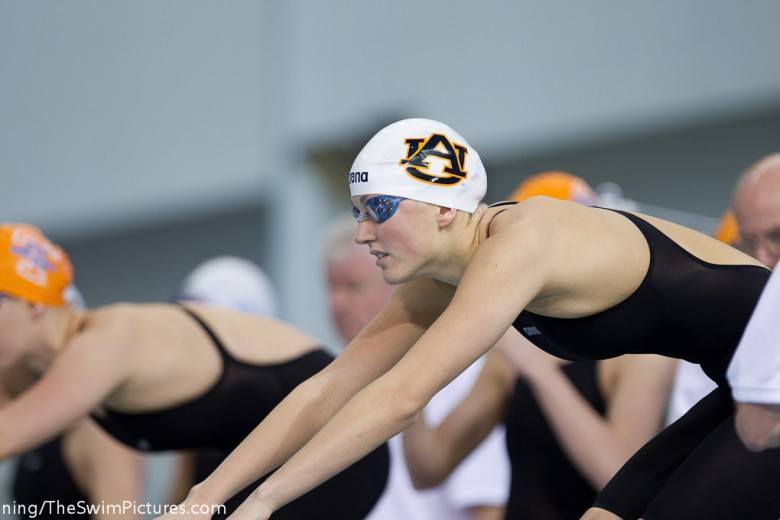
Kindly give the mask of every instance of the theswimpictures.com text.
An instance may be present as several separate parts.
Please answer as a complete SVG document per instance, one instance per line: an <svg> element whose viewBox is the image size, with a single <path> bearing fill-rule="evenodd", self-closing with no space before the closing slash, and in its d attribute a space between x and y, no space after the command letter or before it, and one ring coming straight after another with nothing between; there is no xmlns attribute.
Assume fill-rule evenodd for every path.
<svg viewBox="0 0 780 520"><path fill-rule="evenodd" d="M103 502L94 504L83 500L73 503L64 503L57 500L46 500L36 504L26 504L14 502L0 505L0 517L5 518L11 515L24 516L30 518L72 515L88 515L92 516L103 515L153 515L157 516L167 514L226 514L225 505L194 505L190 506L161 504L141 503L134 501L124 501L120 503L107 503Z"/></svg>

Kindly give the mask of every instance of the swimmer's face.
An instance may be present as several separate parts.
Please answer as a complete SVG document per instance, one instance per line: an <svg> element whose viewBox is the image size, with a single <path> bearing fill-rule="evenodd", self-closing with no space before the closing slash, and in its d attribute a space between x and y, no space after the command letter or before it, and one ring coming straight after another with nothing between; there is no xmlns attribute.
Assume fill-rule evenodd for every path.
<svg viewBox="0 0 780 520"><path fill-rule="evenodd" d="M34 315L33 306L23 301L3 295L0 300L0 369L4 369L16 364L28 351L36 332L37 322Z"/></svg>
<svg viewBox="0 0 780 520"><path fill-rule="evenodd" d="M351 341L357 334L383 307L394 289L384 281L381 270L377 269L375 263L377 258L369 254L368 249L354 244L343 257L333 258L327 261L326 270L328 285L328 299L330 312L339 334L345 342Z"/></svg>
<svg viewBox="0 0 780 520"><path fill-rule="evenodd" d="M739 230L739 248L768 266L773 267L780 261L780 171L778 175L762 177L759 181L752 184L740 186L735 195L733 207Z"/></svg>
<svg viewBox="0 0 780 520"><path fill-rule="evenodd" d="M382 269L383 277L387 283L396 284L405 282L425 274L424 270L430 258L436 231L435 206L407 199L400 202L393 216L381 223L368 219L358 223L355 241L359 244L368 246L370 253L376 257L375 265ZM358 212L366 213L365 201L376 195L352 196L352 203Z"/></svg>

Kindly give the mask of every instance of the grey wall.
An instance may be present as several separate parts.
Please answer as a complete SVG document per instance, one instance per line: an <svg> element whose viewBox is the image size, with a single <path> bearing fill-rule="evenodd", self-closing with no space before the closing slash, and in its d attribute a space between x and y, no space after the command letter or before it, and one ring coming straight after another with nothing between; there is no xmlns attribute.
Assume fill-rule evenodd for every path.
<svg viewBox="0 0 780 520"><path fill-rule="evenodd" d="M266 2L238 1L110 1L88 0L30 2L3 0L0 4L0 162L5 187L0 194L4 215L37 223L51 230L81 235L113 228L126 222L159 221L172 214L190 211L192 207L244 200L243 190L259 191L260 179L267 171L264 159L274 147L267 118L278 95L271 55L271 6Z"/></svg>
<svg viewBox="0 0 780 520"><path fill-rule="evenodd" d="M250 202L268 195L270 178L299 172L300 142L348 132L386 112L441 118L461 130L486 157L514 146L533 157L537 148L577 146L584 140L620 138L620 134L739 115L748 109L780 103L780 69L774 65L780 40L776 27L780 4L769 0L742 3L689 0L650 2L457 2L438 0L421 4L407 0L380 3L354 1L144 0L133 2L86 0L1 1L0 15L0 167L5 183L0 200L5 215L38 223L51 232L84 235L141 222L161 222L172 216Z"/></svg>
<svg viewBox="0 0 780 520"><path fill-rule="evenodd" d="M738 112L759 102L779 102L780 70L774 66L780 39L775 23L780 15L780 3L768 0L741 3L701 0L663 0L655 2L619 2L611 0L572 2L564 0L507 2L495 0L476 2L436 0L422 3L407 0L383 3L358 1L322 2L296 1L298 56L294 86L296 123L306 133L315 135L355 125L369 114L382 113L389 106L409 114L427 116L448 121L486 155L510 144L531 151L535 147L637 129Z"/></svg>
<svg viewBox="0 0 780 520"><path fill-rule="evenodd" d="M526 174L545 169L568 169L597 183L607 179L620 183L631 198L717 216L725 205L736 174L759 155L780 148L780 70L778 66L780 3L770 0L738 3L712 0L510 2L451 0L381 2L293 0L68 0L0 0L0 219L34 222L65 244L75 259L78 281L91 302L167 299L190 266L212 254L235 253L255 259L270 271L281 293L282 312L292 323L334 344L325 309L319 250L321 229L332 214L347 209L347 198L304 161L312 142L348 140L386 115L436 117L459 129L481 153L491 174L490 198L499 199Z"/></svg>
<svg viewBox="0 0 780 520"><path fill-rule="evenodd" d="M76 270L76 280L89 305L96 306L119 300L132 301L165 301L174 297L187 273L205 259L220 255L235 255L249 259L261 265L269 265L268 219L261 207L247 207L196 218L183 219L153 226L144 226L81 240L65 241L63 245L70 255Z"/></svg>
<svg viewBox="0 0 780 520"><path fill-rule="evenodd" d="M547 170L560 169L581 175L595 185L610 181L619 183L628 197L650 204L680 209L711 216L719 216L729 204L733 188L739 174L759 157L780 150L780 107L745 114L741 117L721 119L702 125L687 125L670 127L664 131L631 134L613 139L586 143L576 146L539 150L535 153L514 154L510 151L496 157L488 166L491 177L488 196L489 200L500 200L510 193L526 175Z"/></svg>

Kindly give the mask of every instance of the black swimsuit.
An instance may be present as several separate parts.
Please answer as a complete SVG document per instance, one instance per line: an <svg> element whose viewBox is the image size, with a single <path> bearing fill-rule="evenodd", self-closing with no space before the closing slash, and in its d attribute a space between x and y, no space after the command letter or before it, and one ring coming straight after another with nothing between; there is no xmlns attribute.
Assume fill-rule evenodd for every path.
<svg viewBox="0 0 780 520"><path fill-rule="evenodd" d="M748 320L769 277L770 271L760 266L711 264L694 256L649 223L636 215L618 211L636 225L647 241L651 253L648 270L640 285L628 298L611 308L587 317L569 319L545 317L525 310L515 320L514 327L533 343L552 354L567 359L603 359L629 353L655 353L698 363L719 387L679 420L659 434L630 459L599 495L595 505L627 519L643 517L647 520L659 518L724 518L777 519L780 514L780 449L754 457L736 441L733 424L733 407L725 376L726 370ZM718 494L717 499L694 497L681 491L680 474L701 483L712 482L709 493ZM706 469L730 455L750 474L710 474ZM766 496L767 484L774 489ZM678 485L669 489L673 480Z"/></svg>
<svg viewBox="0 0 780 520"><path fill-rule="evenodd" d="M509 497L506 507L506 519L547 520L568 520L578 518L590 505L598 493L571 461L563 450L532 390L523 378L519 378L516 382L512 397L507 406L506 425L506 443L511 469L511 481ZM606 406L598 385L597 362L593 361L571 362L559 367L585 401L600 415L604 415Z"/></svg>
<svg viewBox="0 0 780 520"><path fill-rule="evenodd" d="M698 259L646 221L630 213L619 212L633 222L646 238L650 251L650 260L647 272L639 287L627 298L618 304L594 315L572 319L552 318L524 311L515 319L514 326L534 344L556 356L569 360L604 359L630 353L651 353L684 359L702 366L707 375L719 384L725 384L725 372L747 322L770 273L766 268L750 265L717 265Z"/></svg>
<svg viewBox="0 0 780 520"><path fill-rule="evenodd" d="M182 307L203 329L217 348L223 364L223 371L217 382L203 394L183 404L152 412L129 413L107 410L100 414L93 414L93 419L112 436L134 448L148 451L201 449L221 451L226 455L238 445L278 403L286 397L296 386L328 365L334 358L323 350L319 349L285 362L272 365L255 365L243 362L232 357L212 330L202 319L186 307ZM389 468L389 456L385 444L378 448L339 474L274 513L274 519L328 517L350 519L362 519L369 512L384 490ZM228 503L229 513L255 487L256 483Z"/></svg>
<svg viewBox="0 0 780 520"><path fill-rule="evenodd" d="M63 451L64 436L60 436L19 457L13 481L13 496L17 505L29 506L34 505L40 507L47 501L56 501L50 506L44 506L33 515L33 511L27 510L19 517L25 519L87 519L91 517L86 513L87 497L76 483L65 459ZM69 505L74 512L67 515ZM58 511L56 504L62 505Z"/></svg>

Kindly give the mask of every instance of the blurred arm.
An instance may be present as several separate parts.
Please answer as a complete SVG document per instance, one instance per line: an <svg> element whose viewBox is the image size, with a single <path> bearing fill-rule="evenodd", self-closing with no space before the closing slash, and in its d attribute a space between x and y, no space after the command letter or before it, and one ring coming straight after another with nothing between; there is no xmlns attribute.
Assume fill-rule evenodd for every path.
<svg viewBox="0 0 780 520"><path fill-rule="evenodd" d="M0 408L0 459L23 453L44 443L72 425L99 405L128 376L127 363L116 362L126 355L121 339L106 342L99 332L85 332L69 344L47 372L29 389Z"/></svg>
<svg viewBox="0 0 780 520"><path fill-rule="evenodd" d="M69 436L68 443L72 441L79 444L78 448L84 455L84 474L86 478L84 485L91 504L122 504L126 501L140 501L143 488L144 465L142 455L121 444L112 438L89 420L85 420ZM102 510L105 514L99 514L94 517L98 520L106 520L118 518L134 520L139 517L131 510L120 516L108 514L108 510Z"/></svg>
<svg viewBox="0 0 780 520"><path fill-rule="evenodd" d="M254 481L283 463L312 437L352 396L392 367L421 335L449 300L452 291L441 284L428 280L418 280L399 288L385 307L329 366L300 385L278 405L206 480L194 487L185 503L220 504ZM429 296L424 300L410 297L422 290Z"/></svg>
<svg viewBox="0 0 780 520"><path fill-rule="evenodd" d="M637 449L660 430L673 376L674 360L652 355L624 356L615 362L620 363L618 380L612 394L607 397L607 414L603 417L598 414L557 366L550 365L554 369L531 372L527 378L537 400L561 445L573 463L597 490L602 488Z"/></svg>
<svg viewBox="0 0 780 520"><path fill-rule="evenodd" d="M429 488L441 484L464 458L486 438L492 430L503 418L512 383L512 374L503 358L495 353L490 353L473 387L469 393L435 429L427 424L423 414L403 433L403 442L407 465L414 486L419 489Z"/></svg>
<svg viewBox="0 0 780 520"><path fill-rule="evenodd" d="M167 502L170 504L177 504L184 500L194 484L195 472L195 468L197 452L180 452L177 456L175 462L175 470Z"/></svg>

